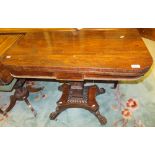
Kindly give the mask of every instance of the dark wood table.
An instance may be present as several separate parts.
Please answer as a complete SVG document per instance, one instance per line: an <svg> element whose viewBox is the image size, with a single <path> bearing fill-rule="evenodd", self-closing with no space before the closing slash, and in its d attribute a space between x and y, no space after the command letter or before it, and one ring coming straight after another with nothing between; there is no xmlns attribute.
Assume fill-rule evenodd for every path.
<svg viewBox="0 0 155 155"><path fill-rule="evenodd" d="M150 68L153 62L151 57L141 38L137 29L53 29L41 31L40 30L24 32L19 40L5 52L0 55L1 70L6 73L0 76L5 82L9 82L11 78L15 78L24 79L28 78L45 79L55 79L59 81L63 81L65 83L58 89L63 92L61 97L57 103L56 111L50 114L50 119L55 119L59 113L68 108L83 108L88 110L94 114L99 120L101 124L106 124L106 118L99 113L99 106L95 99L96 96L105 92L104 88L98 88L97 85L89 86L85 86L84 82L88 80L104 80L111 81L132 80L136 80L143 76Z"/></svg>

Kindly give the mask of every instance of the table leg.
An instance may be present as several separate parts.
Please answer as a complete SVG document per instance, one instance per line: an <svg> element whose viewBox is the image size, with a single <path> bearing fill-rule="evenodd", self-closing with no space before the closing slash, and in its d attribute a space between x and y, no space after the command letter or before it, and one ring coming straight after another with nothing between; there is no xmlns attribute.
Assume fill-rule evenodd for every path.
<svg viewBox="0 0 155 155"><path fill-rule="evenodd" d="M3 114L4 116L4 111L0 109L0 114Z"/></svg>
<svg viewBox="0 0 155 155"><path fill-rule="evenodd" d="M59 89L59 90L63 92L61 97L57 103L56 111L50 114L50 119L54 120L60 113L69 108L82 108L87 110L94 114L102 125L106 124L107 121L105 117L100 114L99 110L99 106L95 98L98 95L105 93L105 91L103 88L99 89L97 85L89 86L84 86L84 83L82 82L71 82L68 84L66 83L60 86Z"/></svg>
<svg viewBox="0 0 155 155"><path fill-rule="evenodd" d="M10 95L10 103L8 107L6 108L4 112L6 113L12 110L16 103L16 98L13 94L11 97Z"/></svg>
<svg viewBox="0 0 155 155"><path fill-rule="evenodd" d="M37 114L32 106L28 100L29 92L37 92L43 89L43 87L39 88L25 87L23 87L23 86L25 82L25 80L24 79L20 79L19 82L18 80L14 87L15 91L14 95L10 96L10 102L9 106L5 109L4 113L6 114L8 112L13 109L13 108L16 104L17 101L25 101L26 104L30 109L33 113L36 118L36 116Z"/></svg>

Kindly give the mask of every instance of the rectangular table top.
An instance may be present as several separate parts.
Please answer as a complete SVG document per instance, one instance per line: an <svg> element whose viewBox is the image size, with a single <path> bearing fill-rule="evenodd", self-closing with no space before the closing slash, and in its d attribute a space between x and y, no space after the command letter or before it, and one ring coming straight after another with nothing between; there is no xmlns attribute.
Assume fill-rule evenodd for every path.
<svg viewBox="0 0 155 155"><path fill-rule="evenodd" d="M144 75L149 69L153 63L152 58L145 45L141 38L137 29L65 29L50 29L52 30L38 31L31 31L22 34L24 35L12 46L4 53L0 55L0 60L3 65L8 72L14 77L37 78L43 78L63 80L77 80L79 81L87 79L94 80L131 80L136 79Z"/></svg>

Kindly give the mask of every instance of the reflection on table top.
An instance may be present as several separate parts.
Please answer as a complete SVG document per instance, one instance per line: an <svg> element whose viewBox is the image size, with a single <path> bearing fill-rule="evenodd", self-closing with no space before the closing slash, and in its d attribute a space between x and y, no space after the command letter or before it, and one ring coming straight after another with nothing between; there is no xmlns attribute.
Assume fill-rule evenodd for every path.
<svg viewBox="0 0 155 155"><path fill-rule="evenodd" d="M87 80L88 76L86 74L91 74L90 79L93 79L93 74L104 75L108 80L108 76L119 77L138 77L144 75L152 65L152 59L139 34L137 29L52 29L49 30L39 31L31 31L23 34L23 35L11 48L1 55L1 61L4 66L9 70L12 75L17 76L36 76L42 76L49 75L57 76L54 74L71 73L77 73L82 74Z"/></svg>

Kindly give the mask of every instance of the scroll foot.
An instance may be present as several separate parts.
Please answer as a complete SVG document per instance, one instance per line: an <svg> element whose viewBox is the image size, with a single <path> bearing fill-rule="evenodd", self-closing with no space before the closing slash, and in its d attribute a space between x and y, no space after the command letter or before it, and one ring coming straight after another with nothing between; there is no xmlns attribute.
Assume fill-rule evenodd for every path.
<svg viewBox="0 0 155 155"><path fill-rule="evenodd" d="M98 119L101 124L101 125L105 125L107 123L107 119L103 116L100 114L99 110L93 113L95 114L95 115Z"/></svg>
<svg viewBox="0 0 155 155"><path fill-rule="evenodd" d="M55 120L56 118L59 114L59 112L55 111L56 112L52 112L49 117L51 120Z"/></svg>
<svg viewBox="0 0 155 155"><path fill-rule="evenodd" d="M106 92L104 88L99 88L97 93L96 91L96 96L102 94L104 94Z"/></svg>

